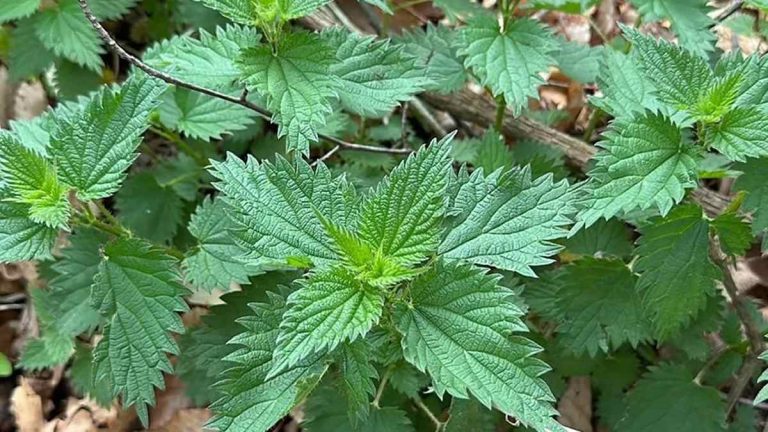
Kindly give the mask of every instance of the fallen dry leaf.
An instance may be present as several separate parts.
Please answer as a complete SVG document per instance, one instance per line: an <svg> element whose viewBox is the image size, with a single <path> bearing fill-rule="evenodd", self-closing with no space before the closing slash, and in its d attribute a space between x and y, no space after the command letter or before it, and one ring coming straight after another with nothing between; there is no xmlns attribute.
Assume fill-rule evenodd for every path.
<svg viewBox="0 0 768 432"><path fill-rule="evenodd" d="M209 409L192 408L179 410L174 414L164 426L157 428L150 429L150 432L198 432L204 430L203 427L211 416Z"/></svg>
<svg viewBox="0 0 768 432"><path fill-rule="evenodd" d="M592 406L591 383L589 377L580 376L569 379L567 388L560 400L557 407L560 414L558 421L564 425L573 428L582 432L592 432L593 428L591 423L592 413Z"/></svg>
<svg viewBox="0 0 768 432"><path fill-rule="evenodd" d="M19 432L37 432L41 431L45 423L43 415L42 400L40 396L36 393L26 378L21 377L20 383L14 390L11 397L11 410L15 417L16 425Z"/></svg>

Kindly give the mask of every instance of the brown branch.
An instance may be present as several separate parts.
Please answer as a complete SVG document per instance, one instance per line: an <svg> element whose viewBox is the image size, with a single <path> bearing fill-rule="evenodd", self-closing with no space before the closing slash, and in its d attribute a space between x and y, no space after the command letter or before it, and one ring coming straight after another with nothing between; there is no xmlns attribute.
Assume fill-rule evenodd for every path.
<svg viewBox="0 0 768 432"><path fill-rule="evenodd" d="M596 152L596 148L579 139L573 137L533 120L523 117L513 117L509 111L502 121L502 131L505 135L530 138L556 148L562 151L571 165L584 171ZM451 94L426 93L421 96L425 101L437 109L446 111L458 119L471 122L486 127L492 125L495 119L496 104L487 96L465 89ZM727 207L729 202L728 198L714 191L700 187L692 192L692 198L699 203L708 215L716 215L722 213Z"/></svg>
<svg viewBox="0 0 768 432"><path fill-rule="evenodd" d="M744 0L735 0L728 6L718 15L714 18L717 23L721 23L727 19L741 9L744 4Z"/></svg>
<svg viewBox="0 0 768 432"><path fill-rule="evenodd" d="M116 42L95 16L89 6L87 0L78 0L83 13L104 43L120 57L149 75L170 84L248 108L267 121L272 122L273 115L270 111L246 100L247 93L245 90L242 96L233 96L181 80L154 68L148 65L138 58L128 52ZM401 154L408 154L412 150L369 146L347 142L338 138L318 133L318 137L337 145L345 149L380 153Z"/></svg>

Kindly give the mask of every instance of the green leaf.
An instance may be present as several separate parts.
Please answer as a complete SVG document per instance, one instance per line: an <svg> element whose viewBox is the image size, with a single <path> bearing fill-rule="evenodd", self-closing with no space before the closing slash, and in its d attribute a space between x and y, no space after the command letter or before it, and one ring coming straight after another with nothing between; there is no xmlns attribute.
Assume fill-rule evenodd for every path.
<svg viewBox="0 0 768 432"><path fill-rule="evenodd" d="M161 122L169 128L176 130L191 138L207 141L214 139L220 140L225 135L244 130L250 125L254 123L255 113L250 109L219 99L184 89L172 88L164 95L162 104L159 111ZM241 91L229 91L230 95L239 95Z"/></svg>
<svg viewBox="0 0 768 432"><path fill-rule="evenodd" d="M631 117L649 110L656 111L662 106L655 96L656 90L654 85L645 77L638 64L632 57L612 49L605 49L597 81L603 96L589 98L591 103L616 117Z"/></svg>
<svg viewBox="0 0 768 432"><path fill-rule="evenodd" d="M713 83L714 76L705 59L661 39L657 40L650 36L644 35L634 29L627 27L622 27L625 35L633 45L633 50L646 76L656 87L656 94L659 100L677 109L688 110L696 105Z"/></svg>
<svg viewBox="0 0 768 432"><path fill-rule="evenodd" d="M98 36L82 12L78 4L78 0L62 0L56 4L33 17L37 36L44 46L57 55L96 72L100 72L102 67L101 55L105 53Z"/></svg>
<svg viewBox="0 0 768 432"><path fill-rule="evenodd" d="M639 257L634 268L640 275L637 286L641 293L646 310L651 314L655 332L659 339L665 339L679 330L706 305L708 297L715 295L715 282L721 278L721 273L718 267L712 263L709 257L709 224L702 214L701 209L693 205L679 206L665 218L655 218L649 226L643 228L636 252Z"/></svg>
<svg viewBox="0 0 768 432"><path fill-rule="evenodd" d="M560 50L552 54L560 70L569 77L581 83L590 83L595 82L601 70L601 61L605 49L601 46L591 46L576 42L564 40L560 40L561 46Z"/></svg>
<svg viewBox="0 0 768 432"><path fill-rule="evenodd" d="M539 74L547 71L548 67L554 65L555 61L551 55L557 48L557 42L545 28L537 22L529 19L513 20L502 32L495 18L476 19L462 30L462 46L459 53L465 57L465 67L472 70L479 79L481 84L490 87L494 96L503 95L515 115L519 115L522 109L527 106L529 97L538 98L538 86L545 83Z"/></svg>
<svg viewBox="0 0 768 432"><path fill-rule="evenodd" d="M468 398L470 393L487 408L492 406L530 426L542 431L548 428L559 430L552 417L556 413L551 404L554 397L540 376L548 370L547 366L533 355L541 350L536 344L525 338L511 333L528 330L520 318L524 312L510 300L510 291L498 285L498 277L486 274L484 270L470 266L440 261L412 282L408 304L398 306L395 313L395 324L403 334L402 345L405 358L421 370L430 374L436 394L442 397L446 391L458 398Z"/></svg>
<svg viewBox="0 0 768 432"><path fill-rule="evenodd" d="M507 169L512 167L514 159L513 155L506 143L504 137L494 129L490 128L484 134L477 145L477 150L472 162L475 168L482 168L484 172L491 173L501 168Z"/></svg>
<svg viewBox="0 0 768 432"><path fill-rule="evenodd" d="M405 52L416 58L415 67L422 71L429 80L424 86L425 90L447 93L461 89L468 78L462 62L459 58L455 46L457 33L445 26L435 26L428 22L426 30L416 28L406 33L397 41L404 46Z"/></svg>
<svg viewBox="0 0 768 432"><path fill-rule="evenodd" d="M269 372L268 379L307 358L317 354L330 352L343 341L353 341L364 336L379 319L382 313L384 304L384 292L356 278L355 274L343 267L335 267L327 271L310 275L308 279L299 281L299 288L288 297L288 308L282 320L273 359L273 369Z"/></svg>
<svg viewBox="0 0 768 432"><path fill-rule="evenodd" d="M410 100L417 93L422 92L429 81L425 76L425 70L419 67L416 58L405 53L403 47L391 44L390 39L379 40L371 36L358 36L343 30L329 30L322 35L332 47L337 47L336 56L337 62L330 66L331 73L337 77L337 90L342 106L350 112L369 117L381 117L389 113L401 102Z"/></svg>
<svg viewBox="0 0 768 432"><path fill-rule="evenodd" d="M302 429L311 432L335 432L339 431L352 432L414 432L415 430L405 411L391 407L372 408L368 418L356 424L350 422L346 415L345 406L336 402L338 398L338 389L328 385L323 385L308 398L305 409L306 416L301 425Z"/></svg>
<svg viewBox="0 0 768 432"><path fill-rule="evenodd" d="M405 264L414 264L421 261L436 250L439 242L440 224L445 208L444 197L451 168L450 151L450 143L454 135L450 134L439 141L433 140L429 146L423 147L393 170L369 195L363 203L360 219L360 237L386 257L396 259Z"/></svg>
<svg viewBox="0 0 768 432"><path fill-rule="evenodd" d="M75 347L75 352L70 369L71 382L76 392L82 395L86 395L104 407L111 406L114 402L111 393L112 390L108 383L93 383L91 379L92 371L92 350L87 346L80 344Z"/></svg>
<svg viewBox="0 0 768 432"><path fill-rule="evenodd" d="M482 170L476 170L469 177L463 169L460 173L452 206L449 211L448 227L438 250L439 254L449 259L456 259L516 272L526 276L535 277L532 267L552 263L550 256L554 255L562 248L551 241L566 236L566 226L571 224L570 216L574 213L573 196L566 180L554 183L551 174L532 180L529 168L518 168L501 174L496 173L485 177Z"/></svg>
<svg viewBox="0 0 768 432"><path fill-rule="evenodd" d="M207 87L230 89L240 79L240 72L235 62L242 49L249 48L258 44L260 40L260 35L254 28L234 25L229 25L223 28L217 28L214 34L202 29L198 39L187 36L177 36L153 46L144 54L144 60L152 66L183 80Z"/></svg>
<svg viewBox="0 0 768 432"><path fill-rule="evenodd" d="M23 146L14 135L5 131L0 131L0 179L5 186L7 195L6 200L27 205L28 209L28 217L34 222L44 224L53 228L66 228L70 217L71 209L67 195L67 188L59 182L53 166L41 156Z"/></svg>
<svg viewBox="0 0 768 432"><path fill-rule="evenodd" d="M301 257L321 268L329 267L339 258L336 249L324 229L318 214L336 224L343 225L350 223L355 192L343 177L334 177L325 165L320 164L314 169L298 157L294 163L278 156L273 164L266 161L260 164L250 155L245 163L231 153L224 162L212 161L212 175L220 180L213 185L222 192L240 231L236 232L238 240L249 252L247 259L255 264L268 263L285 264L287 259Z"/></svg>
<svg viewBox="0 0 768 432"><path fill-rule="evenodd" d="M49 368L66 363L74 351L74 340L71 336L65 335L54 332L47 332L42 337L29 340L23 348L19 365L26 370L34 371Z"/></svg>
<svg viewBox="0 0 768 432"><path fill-rule="evenodd" d="M325 119L332 111L331 99L336 96L336 82L332 75L331 66L336 62L334 50L316 35L304 32L295 32L281 39L275 49L267 44L245 49L237 60L244 82L250 90L254 90L267 97L267 107L274 112L274 121L279 125L278 137L286 136L288 148L308 155L310 142L318 141L317 130L327 123Z"/></svg>
<svg viewBox="0 0 768 432"><path fill-rule="evenodd" d="M648 113L635 119L617 119L603 136L603 140L597 145L603 149L595 156L596 162L594 169L588 173L593 183L591 197L578 219L588 227L602 217L608 219L622 212L627 212L639 208L643 210L653 207L658 208L662 215L667 214L674 204L682 200L687 189L696 187L697 161L700 157L699 150L690 143L688 135L683 133L672 121L658 114Z"/></svg>
<svg viewBox="0 0 768 432"><path fill-rule="evenodd" d="M738 214L729 212L720 215L710 223L719 237L721 247L726 254L733 256L743 256L750 247L752 243L753 238L749 223L745 222Z"/></svg>
<svg viewBox="0 0 768 432"><path fill-rule="evenodd" d="M561 323L559 327L561 343L577 356L586 352L593 358L601 351L608 352L616 349L626 342L635 347L648 336L649 324L646 320L640 296L635 286L637 278L622 261L585 258L565 267L559 279L560 285L557 296L557 310Z"/></svg>
<svg viewBox="0 0 768 432"><path fill-rule="evenodd" d="M51 135L51 145L49 151L55 162L60 179L68 185L76 189L78 197L84 201L111 196L119 187L125 175L125 171L132 163L144 132L147 128L150 111L157 106L157 99L166 87L164 83L144 75L134 75L119 88L107 88L90 100L82 112L57 120L56 128Z"/></svg>
<svg viewBox="0 0 768 432"><path fill-rule="evenodd" d="M450 411L450 417L445 429L446 432L463 432L467 431L482 432L494 432L496 429L496 423L494 413L486 407L475 401L470 399L458 399L456 398L452 400Z"/></svg>
<svg viewBox="0 0 768 432"><path fill-rule="evenodd" d="M184 327L178 312L184 312L188 309L183 297L187 291L179 282L179 276L175 268L176 260L139 239L122 239L105 246L104 259L95 278L91 293L92 303L107 321L102 338L93 351L93 383L107 382L113 390L113 396L121 395L124 407L135 406L138 415L144 425L148 423L147 406L155 404L154 387L164 387L163 373L171 373L172 367L166 353L178 354L178 347L171 333L183 333Z"/></svg>
<svg viewBox="0 0 768 432"><path fill-rule="evenodd" d="M745 191L747 194L742 205L743 209L753 213L752 230L753 234L757 236L768 230L768 182L765 181L765 173L768 172L768 158L762 158L760 159L749 159L744 163L738 165L734 168L744 173L735 181L734 188L738 191Z"/></svg>
<svg viewBox="0 0 768 432"><path fill-rule="evenodd" d="M756 405L768 400L768 385L763 385L763 386L755 397L753 404ZM760 383L768 381L768 369L762 372L758 378L756 382ZM768 350L767 350L760 354L759 358L764 361L768 361Z"/></svg>
<svg viewBox="0 0 768 432"><path fill-rule="evenodd" d="M224 359L238 364L224 373L224 379L217 384L224 396L210 406L215 415L207 426L224 432L237 431L257 431L268 430L311 390L326 370L322 355L313 355L272 378L267 378L267 374L273 367L272 355L275 348L282 316L287 309L285 299L268 291L268 303L251 303L253 313L239 320L246 330L232 339L229 343L240 347Z"/></svg>
<svg viewBox="0 0 768 432"><path fill-rule="evenodd" d="M748 108L736 108L724 114L719 123L706 125L704 140L706 144L714 148L731 160L743 161L748 157L759 157L768 156L768 119L765 112L753 107Z"/></svg>
<svg viewBox="0 0 768 432"><path fill-rule="evenodd" d="M631 0L645 21L654 21L669 20L673 32L677 35L680 45L700 57L707 58L713 50L716 37L711 28L716 24L708 14L711 9L707 6L708 2L704 0Z"/></svg>
<svg viewBox="0 0 768 432"><path fill-rule="evenodd" d="M694 117L699 121L705 124L710 124L720 122L729 112L738 98L742 79L742 73L731 73L725 76L717 78L713 81L712 86L703 93L697 103L692 107L691 111Z"/></svg>
<svg viewBox="0 0 768 432"><path fill-rule="evenodd" d="M630 231L624 222L617 219L601 220L586 229L581 229L564 242L566 250L574 254L599 257L612 256L621 258L628 257L632 252L633 247L629 237Z"/></svg>
<svg viewBox="0 0 768 432"><path fill-rule="evenodd" d="M28 219L29 209L28 205L0 200L0 262L6 263L38 259L43 260L52 258L51 251L59 231L44 224L34 222ZM0 196L7 197L8 193L0 190Z"/></svg>
<svg viewBox="0 0 768 432"><path fill-rule="evenodd" d="M227 18L238 24L253 25L256 23L257 14L256 12L258 3L250 0L194 0L202 3L207 7L217 11L222 15Z"/></svg>
<svg viewBox="0 0 768 432"><path fill-rule="evenodd" d="M0 6L0 24L24 18L29 16L36 12L42 0L15 0L4 2Z"/></svg>
<svg viewBox="0 0 768 432"><path fill-rule="evenodd" d="M364 340L343 344L340 350L339 368L341 377L341 390L346 400L349 420L353 425L357 425L358 421L367 419L370 411L371 401L376 390L373 382L380 377L372 364L374 358L370 345Z"/></svg>
<svg viewBox="0 0 768 432"><path fill-rule="evenodd" d="M221 199L212 200L206 198L191 217L188 228L190 232L197 240L197 247L185 258L183 265L187 278L193 285L209 290L217 289L228 290L231 283L245 284L249 282L249 277L258 273L259 268L239 259L248 252L233 240L231 233L236 227L227 210L226 203Z"/></svg>
<svg viewBox="0 0 768 432"><path fill-rule="evenodd" d="M616 428L624 432L646 432L659 431L694 430L702 432L720 432L724 430L726 417L725 404L716 388L699 386L693 380L693 376L684 366L667 364L655 367L639 381L632 392L628 394L626 416Z"/></svg>
<svg viewBox="0 0 768 432"><path fill-rule="evenodd" d="M104 21L116 19L124 15L140 1L138 0L89 0L88 3L95 16Z"/></svg>
<svg viewBox="0 0 768 432"><path fill-rule="evenodd" d="M87 94L97 90L103 83L103 78L101 74L97 73L64 59L60 59L55 62L55 86L58 97L63 100L76 100L78 96Z"/></svg>
<svg viewBox="0 0 768 432"><path fill-rule="evenodd" d="M742 76L739 94L734 105L742 107L755 107L765 111L768 107L768 58L756 55L752 55L744 59L740 52L735 52L731 55L722 57L716 66L716 72L725 69L724 73L738 69Z"/></svg>
<svg viewBox="0 0 768 432"><path fill-rule="evenodd" d="M183 202L171 187L161 187L151 172L144 171L129 177L115 196L115 205L118 211L118 218L125 226L136 234L142 237L158 243L165 243L173 238L182 222L183 214Z"/></svg>
<svg viewBox="0 0 768 432"><path fill-rule="evenodd" d="M15 27L11 30L10 45L8 55L8 61L9 75L12 82L18 82L26 78L37 75L43 72L54 62L55 56L40 40L36 34L36 26L34 18L21 19L15 23Z"/></svg>
<svg viewBox="0 0 768 432"><path fill-rule="evenodd" d="M0 377L8 377L12 375L13 371L13 365L4 353L0 352Z"/></svg>

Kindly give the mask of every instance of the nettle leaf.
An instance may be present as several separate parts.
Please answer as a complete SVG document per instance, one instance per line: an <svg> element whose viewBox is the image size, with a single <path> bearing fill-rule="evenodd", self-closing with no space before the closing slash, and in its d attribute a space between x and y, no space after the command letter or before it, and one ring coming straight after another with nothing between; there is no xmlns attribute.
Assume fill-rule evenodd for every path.
<svg viewBox="0 0 768 432"><path fill-rule="evenodd" d="M595 82L601 69L601 60L605 50L603 46L591 46L578 42L559 39L560 48L557 52L553 54L559 69L567 76L582 83L588 83Z"/></svg>
<svg viewBox="0 0 768 432"><path fill-rule="evenodd" d="M706 125L704 132L704 142L732 160L743 161L748 157L759 157L768 156L768 119L765 112L753 107L748 108L736 108L724 114L719 123Z"/></svg>
<svg viewBox="0 0 768 432"><path fill-rule="evenodd" d="M648 336L649 324L646 320L640 296L635 286L637 278L623 262L618 260L602 260L591 258L584 258L564 268L558 280L560 285L557 295L556 306L561 323L559 327L560 334L559 341L574 354L580 355L586 352L594 358L600 351L607 352L618 349L623 343L628 343L634 347Z"/></svg>
<svg viewBox="0 0 768 432"><path fill-rule="evenodd" d="M627 397L627 408L625 418L617 425L617 430L632 432L671 431L676 430L693 430L705 432L720 432L724 430L726 417L725 403L717 389L698 385L693 380L693 374L681 365L663 364L650 370L637 384Z"/></svg>
<svg viewBox="0 0 768 432"><path fill-rule="evenodd" d="M565 239L564 245L567 251L575 254L600 257L611 256L622 258L631 255L633 248L629 235L630 231L625 223L617 219L605 220L601 219L591 226L585 229L580 230L566 240Z"/></svg>
<svg viewBox="0 0 768 432"><path fill-rule="evenodd" d="M28 77L34 76L39 74L46 70L54 61L56 57L40 40L36 34L36 28L35 17L20 20L15 22L15 26L10 32L10 38L8 50L8 63L9 75L12 82L18 82ZM6 2L3 4L14 4L14 2L10 3Z"/></svg>
<svg viewBox="0 0 768 432"><path fill-rule="evenodd" d="M232 237L231 232L236 228L236 224L231 218L225 202L219 198L213 200L206 198L191 217L188 228L190 232L198 241L197 245L185 259L183 265L187 278L193 285L210 290L215 289L228 290L231 283L245 284L249 282L249 277L259 273L259 268L243 261L239 258L247 254L246 250L236 243Z"/></svg>
<svg viewBox="0 0 768 432"><path fill-rule="evenodd" d="M458 33L445 26L438 26L428 23L425 31L417 28L405 33L398 41L404 46L404 50L416 58L415 66L424 73L429 80L424 86L424 90L435 91L442 93L448 93L461 89L468 77L455 46Z"/></svg>
<svg viewBox="0 0 768 432"><path fill-rule="evenodd" d="M715 284L722 276L718 267L709 258L709 224L704 217L700 208L693 205L679 206L665 218L655 218L648 227L643 228L636 252L638 258L635 269L640 275L637 286L641 293L645 308L651 315L655 332L660 340L672 336L691 320L706 304L708 297L715 295Z"/></svg>
<svg viewBox="0 0 768 432"><path fill-rule="evenodd" d="M290 410L295 404L309 393L325 372L324 356L317 354L309 357L271 378L266 378L274 364L272 358L283 314L288 309L284 298L268 291L268 303L251 303L253 313L239 320L246 330L232 339L230 344L239 346L237 350L224 359L238 364L224 373L224 379L217 384L223 396L210 406L215 415L207 426L224 432L231 431L256 431L267 430Z"/></svg>
<svg viewBox="0 0 768 432"><path fill-rule="evenodd" d="M768 108L768 57L754 55L744 58L740 52L734 52L733 54L722 56L715 68L717 72L727 73L736 69L742 76L738 96L735 102L735 106L746 107L755 107L764 111Z"/></svg>
<svg viewBox="0 0 768 432"><path fill-rule="evenodd" d="M371 400L376 390L374 382L380 377L372 363L374 359L373 352L368 342L364 340L357 340L350 343L343 344L340 350L338 365L340 374L340 384L342 392L347 402L347 409L349 420L352 424L356 425L358 421L368 419L371 405Z"/></svg>
<svg viewBox="0 0 768 432"><path fill-rule="evenodd" d="M763 385L763 386L755 397L754 404L758 404L764 402L768 399L768 385ZM760 375L757 380L758 383L762 383L768 381L768 369L765 369ZM764 361L768 361L768 350L767 350L760 354L759 358Z"/></svg>
<svg viewBox="0 0 768 432"><path fill-rule="evenodd" d="M267 97L267 107L274 112L274 120L279 125L278 136L286 136L288 148L306 155L309 151L309 143L318 140L318 131L326 122L325 118L333 111L331 101L336 95L336 81L332 75L331 66L337 61L333 49L317 35L304 32L294 32L281 39L275 48L265 44L243 50L236 62L242 74L242 80L250 90L256 91Z"/></svg>
<svg viewBox="0 0 768 432"><path fill-rule="evenodd" d="M733 256L739 256L744 255L751 245L753 237L749 223L745 221L738 214L728 212L720 215L711 222L712 227L718 235L723 252Z"/></svg>
<svg viewBox="0 0 768 432"><path fill-rule="evenodd" d="M74 351L74 338L54 332L49 332L38 338L29 340L22 349L21 358L19 365L25 369L33 371L48 368L66 363Z"/></svg>
<svg viewBox="0 0 768 432"><path fill-rule="evenodd" d="M707 5L707 0L631 0L646 21L652 21L669 20L672 28L678 38L680 45L703 58L707 58L714 49L716 36L711 29L715 23L707 13L711 10Z"/></svg>
<svg viewBox="0 0 768 432"><path fill-rule="evenodd" d="M695 106L713 83L714 76L712 71L704 58L697 56L662 39L657 40L650 36L644 35L634 29L627 27L622 27L626 36L632 43L633 49L647 78L656 86L656 94L659 100L677 109L688 110Z"/></svg>
<svg viewBox="0 0 768 432"><path fill-rule="evenodd" d="M551 174L532 179L528 167L515 169L502 174L497 172L486 177L481 170L475 170L469 177L463 169L455 185L456 191L448 213L447 230L437 251L441 256L516 272L526 276L536 277L531 267L552 263L550 256L555 255L562 247L551 241L566 236L566 226L571 224L571 216L575 211L573 204L574 195L565 180L555 183Z"/></svg>
<svg viewBox="0 0 768 432"><path fill-rule="evenodd" d="M476 267L439 260L432 268L414 280L410 287L408 303L399 305L395 313L395 321L398 329L403 333L402 346L406 360L431 376L436 394L441 397L447 391L455 397L468 399L470 393L487 408L492 406L530 426L542 431L548 428L560 430L552 417L556 413L551 404L554 398L541 376L549 367L533 355L542 350L535 343L512 332L528 331L521 318L523 311L511 301L511 291L498 285L498 277L487 274L485 270Z"/></svg>
<svg viewBox="0 0 768 432"><path fill-rule="evenodd" d="M82 112L57 120L57 126L52 133L49 152L54 160L61 180L77 190L78 197L83 200L90 200L111 196L120 186L125 176L125 172L136 156L136 150L140 143L144 132L148 127L150 111L157 106L157 99L166 87L164 83L144 75L134 75L119 88L107 88L90 100Z"/></svg>
<svg viewBox="0 0 768 432"><path fill-rule="evenodd" d="M545 82L540 75L556 62L551 55L559 47L555 38L538 22L528 19L513 20L502 32L495 18L488 17L475 20L462 30L462 46L459 53L465 57L465 67L472 70L479 78L482 85L489 86L495 96L503 95L515 115L519 115L522 109L527 106L529 97L538 98L537 87Z"/></svg>
<svg viewBox="0 0 768 432"><path fill-rule="evenodd" d="M207 7L217 11L225 17L236 23L248 25L254 25L257 17L256 9L259 2L248 0L194 0L202 3Z"/></svg>
<svg viewBox="0 0 768 432"><path fill-rule="evenodd" d="M246 130L249 125L254 124L255 114L252 110L229 102L184 89L169 89L163 98L163 103L159 109L161 122L168 127L179 131L189 137L206 141L222 139L223 136L238 131ZM226 92L233 95L239 95L242 91L235 90Z"/></svg>
<svg viewBox="0 0 768 432"><path fill-rule="evenodd" d="M139 2L139 0L89 0L88 3L94 15L101 20L112 20L120 17L125 14Z"/></svg>
<svg viewBox="0 0 768 432"><path fill-rule="evenodd" d="M273 368L267 377L273 376L296 364L306 358L317 354L330 352L342 341L353 341L365 335L380 318L384 304L384 291L356 278L356 274L343 267L334 267L327 271L311 275L307 280L298 281L299 288L288 297L288 308L281 323L273 360Z"/></svg>
<svg viewBox="0 0 768 432"><path fill-rule="evenodd" d="M344 177L335 177L323 163L313 169L307 162L298 158L292 163L278 155L273 163L267 161L260 163L250 156L245 162L230 153L224 162L212 161L212 175L220 180L213 185L223 193L226 202L232 210L232 215L239 227L238 240L240 245L250 252L246 258L254 263L272 263L285 264L287 260L298 258L308 260L320 268L327 268L339 258L333 243L324 228L319 216L341 225L351 222L352 203L355 199L352 187Z"/></svg>
<svg viewBox="0 0 768 432"><path fill-rule="evenodd" d="M34 222L44 224L54 228L66 228L70 217L71 209L68 199L66 186L59 182L54 168L49 161L25 147L12 134L5 131L0 131L0 179L5 186L6 200L28 205L28 217Z"/></svg>
<svg viewBox="0 0 768 432"><path fill-rule="evenodd" d="M39 7L42 0L16 0L14 1L7 1L0 5L0 24L27 17L31 15L38 10Z"/></svg>
<svg viewBox="0 0 768 432"><path fill-rule="evenodd" d="M369 416L363 421L352 423L347 417L344 404L337 403L339 390L330 385L324 384L309 396L305 406L305 418L301 425L302 429L311 432L335 432L339 431L352 432L414 432L415 429L405 411L392 407L372 408Z"/></svg>
<svg viewBox="0 0 768 432"><path fill-rule="evenodd" d="M31 260L36 259L43 260L52 258L51 250L58 234L58 230L41 223L32 222L28 217L30 209L28 205L8 201L0 198L0 262L6 263ZM7 197L9 193L0 190L0 197Z"/></svg>
<svg viewBox="0 0 768 432"><path fill-rule="evenodd" d="M62 0L53 6L44 10L33 17L36 35L45 47L60 56L96 72L101 72L102 62L100 56L105 53L98 36L82 12L78 4L78 0Z"/></svg>
<svg viewBox="0 0 768 432"><path fill-rule="evenodd" d="M765 181L765 173L768 172L768 158L763 158L759 159L749 159L744 163L739 164L735 168L744 173L735 181L734 188L739 191L745 191L747 194L742 205L745 210L753 213L752 232L757 236L768 230L768 182ZM764 245L763 250L767 249ZM765 246L768 242L764 242Z"/></svg>
<svg viewBox="0 0 768 432"><path fill-rule="evenodd" d="M160 243L167 242L173 238L182 222L183 214L183 202L171 187L164 187L159 184L153 174L148 171L143 171L128 178L115 196L115 205L118 211L118 218L125 226L141 237Z"/></svg>
<svg viewBox="0 0 768 432"><path fill-rule="evenodd" d="M434 140L427 146L422 148L393 170L369 195L363 203L360 218L360 237L386 257L394 258L405 264L414 264L423 260L437 249L439 241L441 219L445 210L444 196L451 170L450 143L454 135L450 134L439 141Z"/></svg>
<svg viewBox="0 0 768 432"><path fill-rule="evenodd" d="M172 366L165 353L178 354L178 347L171 333L184 333L184 327L178 312L185 312L188 308L182 297L188 292L179 282L179 275L175 268L176 260L142 240L134 239L121 239L107 245L104 249L104 259L95 278L91 293L92 303L107 320L102 339L94 350L92 378L94 383L111 387L113 396L121 395L124 406L134 405L138 415L144 425L148 424L147 406L155 403L154 388L164 386L163 373L171 373Z"/></svg>
<svg viewBox="0 0 768 432"><path fill-rule="evenodd" d="M591 103L616 117L631 117L637 114L641 114L647 110L655 111L662 107L655 95L656 90L654 85L645 76L641 70L639 64L628 55L612 49L605 49L597 80L603 97L593 97L589 99Z"/></svg>
<svg viewBox="0 0 768 432"><path fill-rule="evenodd" d="M473 400L469 399L458 399L456 398L451 401L450 417L445 430L447 432L463 432L471 430L477 432L494 432L496 429L496 418L493 411Z"/></svg>
<svg viewBox="0 0 768 432"><path fill-rule="evenodd" d="M343 107L353 113L370 117L381 117L387 114L401 102L409 100L417 93L421 93L429 82L423 69L418 67L415 58L405 53L402 46L393 45L389 40L379 40L371 36L359 36L340 29L326 31L322 36L332 47L337 47L336 56L338 61L329 68L337 78L337 92Z"/></svg>
<svg viewBox="0 0 768 432"><path fill-rule="evenodd" d="M511 168L514 162L514 156L506 143L506 141L502 135L494 129L490 127L484 134L477 144L477 150L471 162L475 168L481 168L486 172L491 173L501 168L506 169Z"/></svg>
<svg viewBox="0 0 768 432"><path fill-rule="evenodd" d="M647 209L653 206L659 209L662 215L667 214L674 204L682 200L687 189L696 187L697 163L701 152L690 143L688 135L665 116L649 113L633 119L616 119L597 145L603 149L597 153L595 167L589 173L593 183L590 202L579 215L580 225L590 226L600 218L608 219L622 212L627 212L637 208Z"/></svg>
<svg viewBox="0 0 768 432"><path fill-rule="evenodd" d="M200 85L218 88L228 88L237 83L240 77L240 72L235 62L242 49L253 47L259 43L261 36L254 28L235 25L229 25L223 28L219 27L213 34L201 28L198 39L187 36L176 36L160 43L147 50L143 59L149 64L180 79Z"/></svg>

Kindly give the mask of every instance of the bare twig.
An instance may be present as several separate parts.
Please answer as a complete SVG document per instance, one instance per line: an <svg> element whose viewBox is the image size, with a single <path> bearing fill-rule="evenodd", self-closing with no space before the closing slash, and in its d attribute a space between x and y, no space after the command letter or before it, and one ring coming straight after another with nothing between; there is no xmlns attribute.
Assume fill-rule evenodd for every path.
<svg viewBox="0 0 768 432"><path fill-rule="evenodd" d="M154 68L148 65L135 56L131 54L118 44L101 24L90 9L87 0L78 0L83 13L104 43L122 58L151 76L173 85L203 94L245 107L255 112L262 118L271 122L273 115L270 111L249 101L244 97L246 93L241 96L233 96L181 80ZM328 135L318 134L319 138L330 142L346 149L381 153L404 154L410 153L411 149L394 149L382 147L375 147L352 143Z"/></svg>
<svg viewBox="0 0 768 432"><path fill-rule="evenodd" d="M313 162L312 162L311 166L313 167L323 162L328 159L341 149L341 147L337 145L332 149L324 155Z"/></svg>
<svg viewBox="0 0 768 432"><path fill-rule="evenodd" d="M741 9L744 4L744 0L735 0L728 6L718 15L714 19L719 23L723 22L735 13Z"/></svg>

